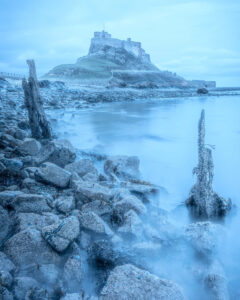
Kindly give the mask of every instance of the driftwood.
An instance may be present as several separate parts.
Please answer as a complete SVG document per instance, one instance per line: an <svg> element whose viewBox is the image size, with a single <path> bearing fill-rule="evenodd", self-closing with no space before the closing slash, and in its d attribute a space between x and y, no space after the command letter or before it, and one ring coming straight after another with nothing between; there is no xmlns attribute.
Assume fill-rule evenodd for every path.
<svg viewBox="0 0 240 300"><path fill-rule="evenodd" d="M25 78L22 82L22 86L24 91L24 98L26 107L28 111L29 123L31 129L32 137L38 139L51 139L51 129L46 117L43 106L42 100L40 95L34 60L26 60L29 67L29 75L28 82Z"/></svg>
<svg viewBox="0 0 240 300"><path fill-rule="evenodd" d="M190 197L187 199L186 203L194 217L205 219L209 219L221 217L225 215L231 208L231 200L227 200L221 197L215 192L213 190L212 186L214 171L214 166L212 156L212 150L206 147L205 142L205 112L206 111L202 110L201 115L199 122L198 129L198 166L193 169L193 173L197 175L197 182L192 189L190 193Z"/></svg>

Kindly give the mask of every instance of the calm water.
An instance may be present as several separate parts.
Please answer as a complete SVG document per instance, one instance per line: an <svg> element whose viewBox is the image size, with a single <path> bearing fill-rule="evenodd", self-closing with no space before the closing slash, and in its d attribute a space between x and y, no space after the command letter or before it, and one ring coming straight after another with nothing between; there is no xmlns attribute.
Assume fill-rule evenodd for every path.
<svg viewBox="0 0 240 300"><path fill-rule="evenodd" d="M240 97L234 96L224 97L206 97L162 100L121 103L110 103L78 111L59 111L54 117L58 120L54 123L55 129L60 137L69 139L75 147L82 149L93 149L99 152L109 154L116 154L137 155L140 159L140 167L143 179L164 187L169 193L167 197L158 197L159 206L167 210L171 210L175 208L185 200L195 180L192 174L192 169L197 165L197 128L201 110L205 108L206 120L206 143L214 146L213 157L215 167L214 188L220 195L226 198L230 197L235 205L239 206L240 200ZM227 218L225 225L228 231L228 238L221 248L221 257L231 288L236 289L235 285L240 279L240 242L239 235L240 225L238 213ZM182 224L189 222L186 216L181 219Z"/></svg>

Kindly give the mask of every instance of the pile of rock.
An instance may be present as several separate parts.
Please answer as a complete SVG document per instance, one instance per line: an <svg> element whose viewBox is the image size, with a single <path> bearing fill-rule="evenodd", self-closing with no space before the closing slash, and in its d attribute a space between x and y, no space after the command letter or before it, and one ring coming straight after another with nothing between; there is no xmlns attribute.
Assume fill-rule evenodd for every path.
<svg viewBox="0 0 240 300"><path fill-rule="evenodd" d="M91 159L83 158L76 160L76 151L68 141L53 139L35 140L31 135L25 111L20 107L24 102L15 103L14 111L10 100L2 96L0 113L2 117L0 140L0 270L0 293L3 299L32 300L59 299L64 300L87 299L159 299L173 300L184 299L182 289L176 284L166 279L161 279L147 270L149 257L156 258L165 250L177 249L180 240L185 242L208 261L217 247L217 234L223 228L208 222L193 223L180 234L178 229L169 223L166 212L154 206L149 199L151 195L157 192L159 188L140 180L139 161L138 157L118 156L102 157L103 169L99 170ZM227 299L227 286L224 274L219 263L212 261L208 269L203 262L200 279L214 299Z"/></svg>

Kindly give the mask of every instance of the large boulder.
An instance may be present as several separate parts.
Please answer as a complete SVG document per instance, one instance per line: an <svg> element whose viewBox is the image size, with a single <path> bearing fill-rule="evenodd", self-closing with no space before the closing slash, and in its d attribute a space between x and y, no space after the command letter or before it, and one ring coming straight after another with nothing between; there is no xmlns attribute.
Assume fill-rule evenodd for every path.
<svg viewBox="0 0 240 300"><path fill-rule="evenodd" d="M97 183L84 181L79 180L74 182L75 197L77 201L84 202L84 203L89 202L94 200L98 200L106 202L109 202L112 196L111 191L110 189L101 185Z"/></svg>
<svg viewBox="0 0 240 300"><path fill-rule="evenodd" d="M113 234L112 230L109 227L98 215L93 212L87 212L89 213L84 213L80 214L80 219L81 225L82 227L95 233L102 234L109 236L112 236Z"/></svg>
<svg viewBox="0 0 240 300"><path fill-rule="evenodd" d="M161 279L154 275L149 273L148 271L142 270L132 265L128 264L127 265L117 266L110 274L107 280L106 284L103 288L100 294L100 300L116 300L121 299L125 300L130 299L135 299L144 300L148 299L175 300L181 300L185 299L179 286L169 280L165 280Z"/></svg>
<svg viewBox="0 0 240 300"><path fill-rule="evenodd" d="M37 159L37 163L40 164L44 162L51 162L61 167L66 167L64 166L75 161L76 155L75 150L69 141L65 140L54 140L43 146L38 154Z"/></svg>
<svg viewBox="0 0 240 300"><path fill-rule="evenodd" d="M59 221L59 217L56 215L52 213L44 213L40 214L32 213L18 213L15 219L16 223L16 228L19 232L20 231L30 228L34 228L38 230L40 230L44 227L51 225L58 222Z"/></svg>
<svg viewBox="0 0 240 300"><path fill-rule="evenodd" d="M31 138L27 138L19 145L18 149L20 152L21 153L25 155L29 155L34 156L38 154L41 148L41 144L35 139Z"/></svg>
<svg viewBox="0 0 240 300"><path fill-rule="evenodd" d="M48 162L41 164L41 167L36 170L35 175L36 180L41 181L54 186L62 188L66 188L68 185L70 180L71 174L71 173L52 163Z"/></svg>
<svg viewBox="0 0 240 300"><path fill-rule="evenodd" d="M109 175L112 177L116 176L121 178L124 179L135 179L139 177L139 162L140 164L138 157L134 156L110 156L105 162L104 167L104 171Z"/></svg>
<svg viewBox="0 0 240 300"><path fill-rule="evenodd" d="M99 200L94 200L96 201L89 202L83 205L81 209L82 212L85 213L89 212L93 212L100 216L107 214L110 214L112 211L112 207L111 203L109 203L103 202Z"/></svg>
<svg viewBox="0 0 240 300"><path fill-rule="evenodd" d="M3 252L18 266L26 265L37 262L42 263L57 262L59 259L58 255L50 248L46 242L42 237L40 232L33 228L29 228L25 230L18 233L14 235L9 239L7 241L4 245Z"/></svg>
<svg viewBox="0 0 240 300"><path fill-rule="evenodd" d="M54 224L47 226L42 229L42 234L45 240L50 244L52 248L59 252L61 252L68 248L69 245L76 239L80 232L80 227L78 219L74 216L70 216L70 217L64 219Z"/></svg>
<svg viewBox="0 0 240 300"><path fill-rule="evenodd" d="M16 197L16 199L7 207L10 207L16 211L18 212L33 213L38 213L47 212L51 211L51 207L47 204L51 202L51 198L42 195L32 194L21 194Z"/></svg>
<svg viewBox="0 0 240 300"><path fill-rule="evenodd" d="M147 212L147 210L145 206L142 202L142 201L137 198L136 196L132 195L126 195L125 197L120 200L119 200L116 202L114 202L114 208L115 212L119 214L123 214L130 210L134 210L137 214L143 214Z"/></svg>
<svg viewBox="0 0 240 300"><path fill-rule="evenodd" d="M77 173L84 181L86 178L90 178L90 175L93 182L98 180L98 172L91 160L87 159L83 159L72 163L65 166L65 169L73 174L73 173Z"/></svg>

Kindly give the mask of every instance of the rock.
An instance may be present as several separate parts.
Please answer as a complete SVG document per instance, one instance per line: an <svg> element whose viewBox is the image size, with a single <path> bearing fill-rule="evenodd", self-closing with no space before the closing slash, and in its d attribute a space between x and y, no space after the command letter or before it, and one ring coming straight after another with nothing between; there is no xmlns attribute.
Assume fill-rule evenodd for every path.
<svg viewBox="0 0 240 300"><path fill-rule="evenodd" d="M44 184L40 182L34 181L36 180L29 178L27 178L22 181L22 187L27 188L27 189L29 193L40 194L44 196L49 198L49 194L50 195L54 198L57 196L58 192L56 187ZM34 177L35 179L35 174Z"/></svg>
<svg viewBox="0 0 240 300"><path fill-rule="evenodd" d="M38 168L36 167L26 167L25 170L28 174L30 178L30 179L34 179L35 177L35 173Z"/></svg>
<svg viewBox="0 0 240 300"><path fill-rule="evenodd" d="M26 131L22 130L23 129L16 128L14 133L14 137L19 140L24 140L27 136L27 135Z"/></svg>
<svg viewBox="0 0 240 300"><path fill-rule="evenodd" d="M84 299L82 297L82 292L81 294L79 293L68 293L64 296L60 298L62 299L59 300L80 300Z"/></svg>
<svg viewBox="0 0 240 300"><path fill-rule="evenodd" d="M16 139L12 136L8 134L2 133L0 133L0 148L4 148L3 149L8 147L13 148L14 148L20 145L21 143L22 142Z"/></svg>
<svg viewBox="0 0 240 300"><path fill-rule="evenodd" d="M0 247L1 247L8 235L10 231L11 227L12 224L10 219L8 215L8 213L1 205L0 207L0 229L1 227L0 234Z"/></svg>
<svg viewBox="0 0 240 300"><path fill-rule="evenodd" d="M116 204L114 201L114 209L117 214L123 214L130 210L134 210L137 214L143 214L147 212L147 210L144 204L135 196L131 195L127 195L122 199L116 202Z"/></svg>
<svg viewBox="0 0 240 300"><path fill-rule="evenodd" d="M36 180L40 181L56 186L56 187L65 188L68 186L70 180L71 174L71 173L50 162L47 162L42 164L40 168L38 168L35 174L35 176Z"/></svg>
<svg viewBox="0 0 240 300"><path fill-rule="evenodd" d="M223 270L219 262L215 261L210 265L210 266L204 279L204 283L205 287L210 294L210 298L208 299L217 300L229 300L229 295L227 285L227 281Z"/></svg>
<svg viewBox="0 0 240 300"><path fill-rule="evenodd" d="M26 138L21 144L18 148L19 152L25 155L29 155L33 156L37 155L41 148L41 144L36 139L30 138Z"/></svg>
<svg viewBox="0 0 240 300"><path fill-rule="evenodd" d="M46 196L34 194L21 194L16 197L16 198L14 202L9 205L17 212L36 213L48 212L52 210L51 209L48 203L52 201L50 197L47 198Z"/></svg>
<svg viewBox="0 0 240 300"><path fill-rule="evenodd" d="M144 183L140 183L142 182L137 183L131 182L127 182L123 184L122 185L122 186L130 191L130 192L135 193L141 195L145 195L155 193L159 190L159 188L149 183L150 184Z"/></svg>
<svg viewBox="0 0 240 300"><path fill-rule="evenodd" d="M38 287L38 285L37 281L30 277L17 277L15 278L14 287L14 294L17 300L27 299L25 297L28 291L31 290L32 290Z"/></svg>
<svg viewBox="0 0 240 300"><path fill-rule="evenodd" d="M40 152L38 153L37 160L38 164L40 164L44 162L50 162L55 164L63 168L64 167L68 164L69 164L75 161L76 155L75 151L70 142L66 140L53 140L41 148Z"/></svg>
<svg viewBox="0 0 240 300"><path fill-rule="evenodd" d="M208 90L205 88L200 88L197 90L197 94L208 94Z"/></svg>
<svg viewBox="0 0 240 300"><path fill-rule="evenodd" d="M18 213L16 217L16 227L18 231L20 231L33 227L38 230L40 230L44 227L58 222L59 221L59 217L57 215L50 213L41 214L31 213Z"/></svg>
<svg viewBox="0 0 240 300"><path fill-rule="evenodd" d="M24 194L20 191L9 191L5 190L7 191L0 192L0 205L3 205L1 206L6 207L10 205L16 200L17 196L18 196L22 194Z"/></svg>
<svg viewBox="0 0 240 300"><path fill-rule="evenodd" d="M102 234L104 234L108 236L112 236L113 234L112 230L109 227L98 215L93 212L89 212L87 213L82 213L80 216L80 222L82 227L95 233Z"/></svg>
<svg viewBox="0 0 240 300"><path fill-rule="evenodd" d="M110 214L112 211L112 207L111 203L103 202L99 200L95 200L95 201L90 202L83 205L81 209L82 212L85 213L89 212L93 212L100 216L107 214Z"/></svg>
<svg viewBox="0 0 240 300"><path fill-rule="evenodd" d="M108 239L102 239L100 240L96 240L90 245L88 250L89 256L90 259L95 263L96 267L102 269L106 269L111 268L118 264L123 264L124 259L126 255L126 253L122 254L119 248L115 247L114 246L112 240Z"/></svg>
<svg viewBox="0 0 240 300"><path fill-rule="evenodd" d="M6 169L11 175L18 176L20 173L23 166L23 165L22 161L21 161L17 159L10 159L5 158L1 159L1 162L5 165Z"/></svg>
<svg viewBox="0 0 240 300"><path fill-rule="evenodd" d="M3 300L13 300L13 296L11 292L9 292L7 288L0 286L0 299Z"/></svg>
<svg viewBox="0 0 240 300"><path fill-rule="evenodd" d="M112 156L107 159L104 165L104 170L109 176L115 175L118 177L125 179L135 179L139 177L139 159L135 156Z"/></svg>
<svg viewBox="0 0 240 300"><path fill-rule="evenodd" d="M17 124L20 129L25 130L29 129L29 123L26 121L19 121L18 124Z"/></svg>
<svg viewBox="0 0 240 300"><path fill-rule="evenodd" d="M13 279L10 273L6 271L2 270L0 270L0 286L3 286L7 288L10 288L12 284Z"/></svg>
<svg viewBox="0 0 240 300"><path fill-rule="evenodd" d="M72 163L65 166L65 169L73 174L73 173L77 173L82 179L83 177L85 181L86 180L88 175L88 178L89 180L91 175L91 181L97 181L98 179L98 172L91 161L92 160L87 159L83 159Z"/></svg>
<svg viewBox="0 0 240 300"><path fill-rule="evenodd" d="M51 84L52 83L48 80L39 80L38 82L39 88L49 88Z"/></svg>
<svg viewBox="0 0 240 300"><path fill-rule="evenodd" d="M63 277L67 285L69 290L74 291L78 290L79 291L80 289L83 277L83 273L82 266L81 258L79 255L76 255L69 257L64 266L63 275Z"/></svg>
<svg viewBox="0 0 240 300"><path fill-rule="evenodd" d="M131 210L129 210L124 216L123 224L122 226L118 228L118 232L122 234L128 235L132 235L136 237L141 236L142 234L143 229L143 225L141 220L138 216L135 211Z"/></svg>
<svg viewBox="0 0 240 300"><path fill-rule="evenodd" d="M181 290L178 285L168 280L161 279L156 276L151 274L147 271L142 270L132 265L128 264L126 265L118 266L111 272L107 280L106 284L101 291L99 300L136 299L142 300L149 299L177 300L183 300L184 298Z"/></svg>
<svg viewBox="0 0 240 300"><path fill-rule="evenodd" d="M69 216L71 217L66 218L61 221L58 222L58 223L47 226L42 229L42 234L44 238L52 247L54 249L59 252L61 252L68 248L69 245L76 239L79 234L80 230L79 222L77 218L73 216Z"/></svg>
<svg viewBox="0 0 240 300"><path fill-rule="evenodd" d="M39 288L40 287L35 287L27 291L25 298L25 300L51 300L52 298L50 297L47 289Z"/></svg>
<svg viewBox="0 0 240 300"><path fill-rule="evenodd" d="M111 194L111 190L106 187L104 187L97 183L91 182L79 181L74 182L75 197L77 201L84 202L89 202L94 200L98 200L106 202L109 202L112 196Z"/></svg>
<svg viewBox="0 0 240 300"><path fill-rule="evenodd" d="M220 242L224 240L225 231L224 229L221 225L212 223L213 222L206 221L208 222L200 222L189 224L185 231L185 237L193 246L196 250L197 251L208 256L216 252L217 246Z"/></svg>
<svg viewBox="0 0 240 300"><path fill-rule="evenodd" d="M75 200L73 196L64 196L64 195L56 199L56 203L55 205L57 210L62 213L66 214L71 212L75 207Z"/></svg>
<svg viewBox="0 0 240 300"><path fill-rule="evenodd" d="M3 252L0 252L0 270L2 270L6 272L13 273L16 268L15 266L8 258Z"/></svg>
<svg viewBox="0 0 240 300"><path fill-rule="evenodd" d="M18 266L31 264L36 262L41 263L57 262L59 259L58 255L49 247L42 237L40 232L38 230L31 228L22 231L12 236L5 244L3 250L6 255Z"/></svg>

